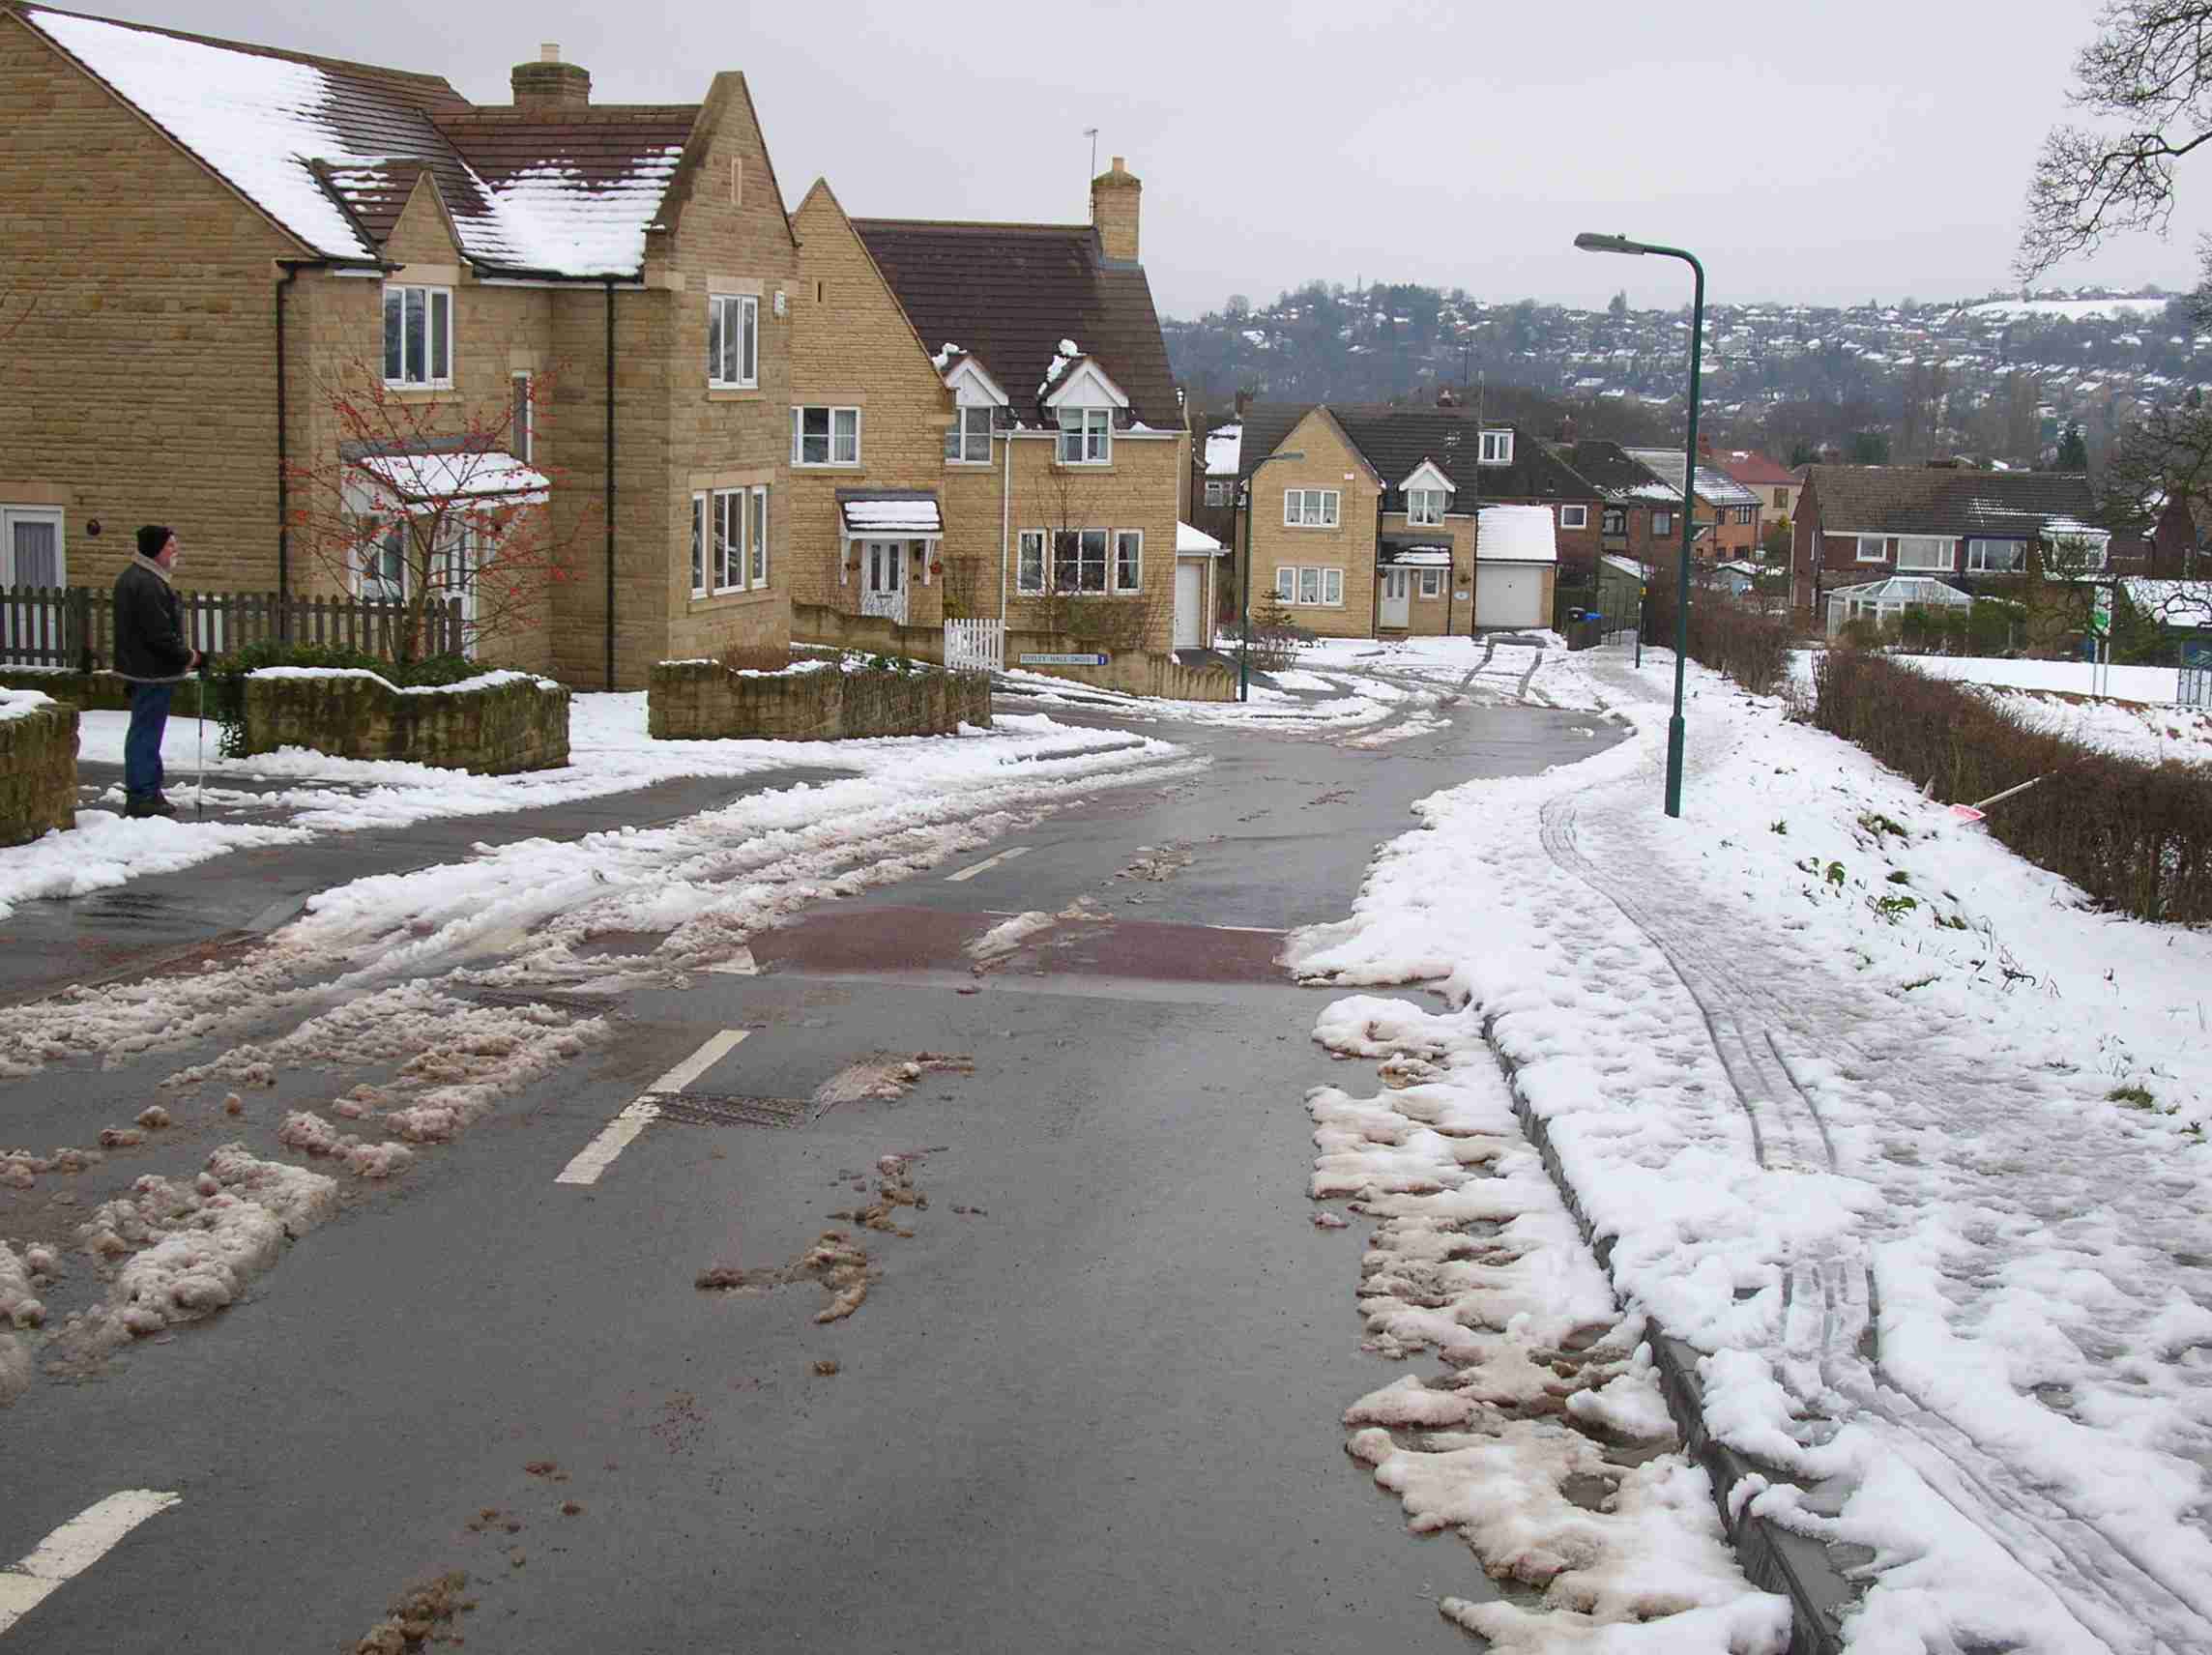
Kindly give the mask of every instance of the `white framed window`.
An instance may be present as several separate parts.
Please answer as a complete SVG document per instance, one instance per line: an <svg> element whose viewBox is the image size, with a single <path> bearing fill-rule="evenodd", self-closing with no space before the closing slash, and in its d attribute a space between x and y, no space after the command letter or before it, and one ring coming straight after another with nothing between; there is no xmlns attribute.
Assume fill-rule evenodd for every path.
<svg viewBox="0 0 2212 1655"><path fill-rule="evenodd" d="M756 485L750 490L751 513L749 547L749 583L754 590L764 589L769 585L770 571L769 530L769 485Z"/></svg>
<svg viewBox="0 0 2212 1655"><path fill-rule="evenodd" d="M2108 540L2094 537L2060 536L2052 537L2050 549L2046 554L2046 565L2068 572L2103 570L2107 566Z"/></svg>
<svg viewBox="0 0 2212 1655"><path fill-rule="evenodd" d="M452 383L452 288L445 286L387 283L383 295L384 377L386 384L412 387L450 387Z"/></svg>
<svg viewBox="0 0 2212 1655"><path fill-rule="evenodd" d="M1420 573L1419 590L1420 595L1425 598L1433 598L1441 595L1442 591L1442 571L1438 569L1422 569Z"/></svg>
<svg viewBox="0 0 2212 1655"><path fill-rule="evenodd" d="M1115 532L1112 590L1122 594L1133 594L1142 591L1142 563L1143 534L1142 530L1120 530Z"/></svg>
<svg viewBox="0 0 2212 1655"><path fill-rule="evenodd" d="M792 408L792 464L807 466L859 466L860 459L860 410L856 407L806 405Z"/></svg>
<svg viewBox="0 0 2212 1655"><path fill-rule="evenodd" d="M707 350L709 386L717 389L749 389L758 386L758 297L749 296L710 295L708 302L709 313Z"/></svg>
<svg viewBox="0 0 2212 1655"><path fill-rule="evenodd" d="M956 410L954 421L946 432L945 458L947 462L966 464L989 464L991 460L992 424L993 411L988 407L963 407Z"/></svg>
<svg viewBox="0 0 2212 1655"><path fill-rule="evenodd" d="M1862 564L1877 564L1886 562L1888 557L1886 537L1878 535L1871 536L1856 536L1855 561Z"/></svg>
<svg viewBox="0 0 2212 1655"><path fill-rule="evenodd" d="M1340 491L1333 489L1287 489L1285 493L1284 522L1287 526L1334 528L1339 524Z"/></svg>
<svg viewBox="0 0 2212 1655"><path fill-rule="evenodd" d="M1053 578L1054 591L1065 594L1104 594L1108 589L1108 531L1101 529L1061 531L1055 536Z"/></svg>
<svg viewBox="0 0 2212 1655"><path fill-rule="evenodd" d="M1342 606L1344 572L1340 566L1283 566L1277 568L1275 580L1275 596L1279 601L1299 606Z"/></svg>
<svg viewBox="0 0 2212 1655"><path fill-rule="evenodd" d="M365 599L387 602L400 602L406 598L409 540L409 529L404 517L390 522L365 542L358 581L359 595Z"/></svg>
<svg viewBox="0 0 2212 1655"><path fill-rule="evenodd" d="M56 507L0 507L0 585L56 589L67 585L63 510Z"/></svg>
<svg viewBox="0 0 2212 1655"><path fill-rule="evenodd" d="M1046 563L1047 532L1042 530L1020 531L1016 576L1016 591L1024 595L1043 595L1046 591Z"/></svg>
<svg viewBox="0 0 2212 1655"><path fill-rule="evenodd" d="M1480 433L1479 463L1486 465L1505 465L1511 463L1513 456L1513 431L1508 430L1486 430Z"/></svg>
<svg viewBox="0 0 2212 1655"><path fill-rule="evenodd" d="M1674 532L1673 518L1674 514L1670 510L1654 510L1651 514L1651 533L1655 537L1671 536Z"/></svg>
<svg viewBox="0 0 2212 1655"><path fill-rule="evenodd" d="M1562 505L1559 509L1559 527L1566 530L1586 530L1588 525L1588 509L1586 505Z"/></svg>
<svg viewBox="0 0 2212 1655"><path fill-rule="evenodd" d="M1443 518L1445 499L1443 490L1420 488L1409 490L1407 496L1409 524L1414 526L1440 526Z"/></svg>
<svg viewBox="0 0 2212 1655"><path fill-rule="evenodd" d="M1899 538L1897 566L1899 571L1950 572L1954 566L1953 541L1947 537L1904 536Z"/></svg>
<svg viewBox="0 0 2212 1655"><path fill-rule="evenodd" d="M509 451L518 461L529 465L533 457L535 427L531 373L517 372L510 375L510 419Z"/></svg>
<svg viewBox="0 0 2212 1655"><path fill-rule="evenodd" d="M1787 510L1789 504L1789 488L1785 486L1777 486L1772 491L1772 506L1779 510Z"/></svg>
<svg viewBox="0 0 2212 1655"><path fill-rule="evenodd" d="M1749 525L1754 522L1756 514L1756 508L1749 506L1740 506L1735 508L1735 522L1739 525Z"/></svg>
<svg viewBox="0 0 2212 1655"><path fill-rule="evenodd" d="M1205 488L1205 504L1209 507L1224 507L1231 503L1231 485L1226 479L1208 479Z"/></svg>
<svg viewBox="0 0 2212 1655"><path fill-rule="evenodd" d="M1062 407L1058 411L1059 438L1057 455L1060 464L1108 464L1111 458L1112 410L1104 408Z"/></svg>
<svg viewBox="0 0 2212 1655"><path fill-rule="evenodd" d="M713 491L710 498L711 567L715 594L744 590L745 580L746 490L740 488Z"/></svg>
<svg viewBox="0 0 2212 1655"><path fill-rule="evenodd" d="M2020 541L1980 538L1969 538L1966 543L1966 568L1968 572L1988 573L2020 571L2025 565L2025 544Z"/></svg>
<svg viewBox="0 0 2212 1655"><path fill-rule="evenodd" d="M707 596L709 590L707 577L708 500L706 493L693 493L690 545L690 576L692 596Z"/></svg>

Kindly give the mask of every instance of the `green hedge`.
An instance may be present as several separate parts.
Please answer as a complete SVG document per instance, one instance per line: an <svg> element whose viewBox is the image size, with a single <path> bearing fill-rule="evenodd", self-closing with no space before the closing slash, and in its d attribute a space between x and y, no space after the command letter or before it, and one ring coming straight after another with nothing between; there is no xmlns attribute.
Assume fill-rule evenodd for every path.
<svg viewBox="0 0 2212 1655"><path fill-rule="evenodd" d="M1968 804L2041 775L2038 785L1992 809L1986 824L1991 834L2024 858L2073 881L2100 903L2147 920L2189 923L2212 920L2212 769L2115 756L2022 724L1969 687L1929 676L1867 650L1831 647L1815 664L1815 723L1855 744L1918 785L1932 781L1937 798Z"/></svg>

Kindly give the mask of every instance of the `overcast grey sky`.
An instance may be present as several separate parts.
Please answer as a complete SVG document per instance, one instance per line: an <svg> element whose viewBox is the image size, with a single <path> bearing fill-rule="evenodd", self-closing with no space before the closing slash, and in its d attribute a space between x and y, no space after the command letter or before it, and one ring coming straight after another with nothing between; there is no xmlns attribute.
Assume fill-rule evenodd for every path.
<svg viewBox="0 0 2212 1655"><path fill-rule="evenodd" d="M1825 303L1965 297L2007 282L2025 183L2043 131L2062 117L2072 57L2092 33L2094 0L1868 0L1829 8L1765 0L1447 6L1415 0L1091 5L1065 0L913 4L605 0L76 0L72 9L443 74L477 102L507 102L507 71L549 40L593 73L596 101L695 102L716 68L746 73L788 202L825 175L853 215L1084 221L1092 125L1100 168L1118 153L1144 181L1142 252L1162 312L1190 317L1239 292L1260 303L1309 278L1424 281L1490 299L1600 304L1622 286L1638 307L1681 304L1688 275L1677 263L1576 253L1572 235L1592 228L1686 246L1706 261L1713 300ZM2190 286L2197 236L2212 223L2212 156L2184 164L2172 239L2135 238L2046 279Z"/></svg>

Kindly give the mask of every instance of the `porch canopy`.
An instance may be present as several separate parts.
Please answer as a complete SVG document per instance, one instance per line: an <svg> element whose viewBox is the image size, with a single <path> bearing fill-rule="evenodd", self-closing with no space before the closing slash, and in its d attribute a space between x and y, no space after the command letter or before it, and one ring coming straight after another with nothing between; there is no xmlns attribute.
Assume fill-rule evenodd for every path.
<svg viewBox="0 0 2212 1655"><path fill-rule="evenodd" d="M843 539L941 539L944 535L942 509L934 489L864 489L840 487L835 490Z"/></svg>
<svg viewBox="0 0 2212 1655"><path fill-rule="evenodd" d="M487 450L462 439L458 443L430 441L402 450L358 448L342 456L379 497L379 506L410 514L423 514L457 506L465 509L493 509L543 504L548 500L552 483L546 476L506 452Z"/></svg>
<svg viewBox="0 0 2212 1655"><path fill-rule="evenodd" d="M1936 608L1970 607L1973 599L1964 592L1940 580L1927 577L1896 576L1875 582L1834 590L1826 594L1827 611L1824 632L1835 638L1849 622L1864 620L1881 624L1900 619L1908 607Z"/></svg>
<svg viewBox="0 0 2212 1655"><path fill-rule="evenodd" d="M1389 567L1449 567L1452 562L1451 541L1433 535L1384 532L1380 537L1378 566Z"/></svg>

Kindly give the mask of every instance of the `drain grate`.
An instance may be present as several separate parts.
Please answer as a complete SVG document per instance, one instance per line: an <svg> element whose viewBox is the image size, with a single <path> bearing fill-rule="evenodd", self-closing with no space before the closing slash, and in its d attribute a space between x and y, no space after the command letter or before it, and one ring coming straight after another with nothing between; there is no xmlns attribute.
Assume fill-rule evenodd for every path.
<svg viewBox="0 0 2212 1655"><path fill-rule="evenodd" d="M658 1109L660 1118L684 1123L709 1126L756 1126L775 1128L799 1128L811 1124L822 1113L814 1100L707 1094L688 1092L652 1092L645 1097Z"/></svg>

